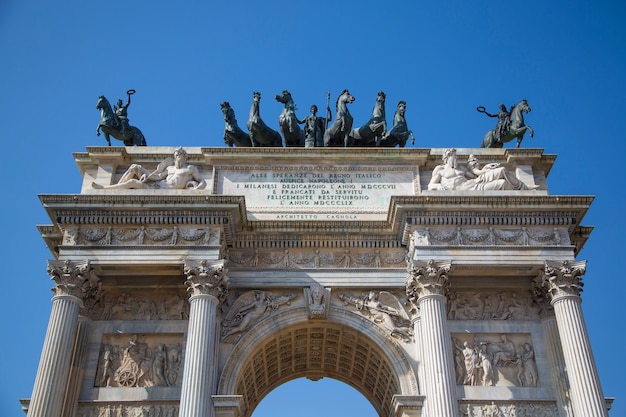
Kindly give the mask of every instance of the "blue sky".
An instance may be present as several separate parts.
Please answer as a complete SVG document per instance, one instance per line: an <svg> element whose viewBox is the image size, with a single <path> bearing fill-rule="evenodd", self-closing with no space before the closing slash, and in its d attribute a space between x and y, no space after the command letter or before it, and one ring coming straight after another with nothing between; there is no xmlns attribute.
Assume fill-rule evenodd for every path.
<svg viewBox="0 0 626 417"><path fill-rule="evenodd" d="M151 146L224 146L220 102L229 101L244 127L254 90L262 93L261 114L268 125L277 129L281 106L272 96L288 88L298 105L298 116L305 117L311 104L324 108L329 89L333 100L346 87L358 99L349 107L357 126L368 120L378 90L386 91L388 103L407 102L407 121L417 140L413 147L478 147L485 132L494 127L494 120L475 111L480 104L493 113L501 102L510 105L525 97L532 108L525 121L536 131L534 139L527 136L521 146L542 148L558 157L548 179L549 193L597 196L583 224L596 227L578 259L588 259L583 308L605 395L617 397L610 416L626 416L626 399L622 396L626 372L623 298L626 291L622 258L625 248L623 175L625 146L623 105L626 94L626 3L622 1L530 1L520 2L460 1L429 2L421 1L201 1L176 3L160 1L0 1L0 117L6 160L3 178L6 205L2 207L4 300L1 306L0 407L5 417L22 416L17 398L30 397L50 311L51 283L46 273L46 260L51 258L35 226L50 223L36 195L80 192L81 180L71 153L106 143L94 134L100 116L94 106L100 94L114 102L132 88L137 91L128 110L131 124L140 128ZM325 379L319 382L289 383L272 392L260 405L253 417L292 415L345 415L348 411L330 405L326 411L323 396L339 393L339 398L351 398L355 390ZM374 410L362 399L350 405L349 413L374 417ZM277 410L272 400L281 396L291 406Z"/></svg>

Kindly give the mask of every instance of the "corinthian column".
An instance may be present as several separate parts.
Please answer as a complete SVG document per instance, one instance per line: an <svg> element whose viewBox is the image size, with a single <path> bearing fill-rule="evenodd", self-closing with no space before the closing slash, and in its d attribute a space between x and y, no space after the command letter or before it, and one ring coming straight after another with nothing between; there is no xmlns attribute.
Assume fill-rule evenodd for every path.
<svg viewBox="0 0 626 417"><path fill-rule="evenodd" d="M28 417L60 417L68 383L71 365L71 361L77 328L79 312L83 304L83 297L95 283L92 279L89 261L75 262L67 261L48 261L47 271L56 285L53 290L52 309L28 411Z"/></svg>
<svg viewBox="0 0 626 417"><path fill-rule="evenodd" d="M445 299L449 283L447 275L451 268L451 263L436 263L431 260L427 264L410 266L407 282L407 294L410 300L417 303L420 313L420 323L416 330L416 335L419 339L421 359L423 365L425 380L422 385L425 390L425 416L453 417L458 415L458 406L454 374L453 357L451 339L447 326Z"/></svg>
<svg viewBox="0 0 626 417"><path fill-rule="evenodd" d="M181 396L179 413L179 417L214 417L215 413L211 398L216 393L217 359L217 351L219 329L216 314L218 305L225 297L228 280L223 261L209 264L205 259L196 264L189 262L185 263L184 271L187 277L186 284L189 294L190 309Z"/></svg>
<svg viewBox="0 0 626 417"><path fill-rule="evenodd" d="M544 272L543 285L547 292L553 306L565 361L571 393L571 399L575 416L594 417L607 417L608 413L600 383L582 311L580 293L582 289L582 276L585 272L585 262L570 263L565 261L558 265L546 262Z"/></svg>

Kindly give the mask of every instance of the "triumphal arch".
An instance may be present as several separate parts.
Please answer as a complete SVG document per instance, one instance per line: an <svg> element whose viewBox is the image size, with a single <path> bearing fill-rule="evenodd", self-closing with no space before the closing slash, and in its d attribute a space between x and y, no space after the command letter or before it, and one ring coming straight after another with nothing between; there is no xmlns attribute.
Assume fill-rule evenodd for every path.
<svg viewBox="0 0 626 417"><path fill-rule="evenodd" d="M39 196L52 224L38 227L52 254L47 269L55 284L49 326L31 399L23 401L30 417L175 417L249 417L269 391L295 378L334 378L355 388L369 400L381 417L543 416L584 417L608 415L582 314L580 292L587 265L576 257L592 230L581 223L593 197L550 194L548 176L556 157L539 149L241 148L90 147L74 156L83 180L79 194Z"/></svg>

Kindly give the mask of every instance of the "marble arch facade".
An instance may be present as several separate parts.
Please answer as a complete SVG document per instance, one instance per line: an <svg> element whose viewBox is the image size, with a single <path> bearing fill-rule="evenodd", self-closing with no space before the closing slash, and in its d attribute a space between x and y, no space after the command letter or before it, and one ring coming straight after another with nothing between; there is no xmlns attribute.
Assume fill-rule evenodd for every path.
<svg viewBox="0 0 626 417"><path fill-rule="evenodd" d="M31 399L22 401L29 417L176 417L249 417L262 398L278 385L297 377L338 379L360 390L382 417L403 416L607 416L607 412L580 307L580 290L587 265L576 258L593 228L581 225L593 196L550 196L547 178L555 158L539 149L458 149L455 171L470 170L468 155L498 167L457 178L447 177L442 155L451 155L447 149L385 149L187 148L183 165L162 164L175 154L173 147L90 147L74 156L83 180L79 194L39 196L52 224L38 227L53 256L47 268L55 284L49 327ZM189 188L173 189L161 182L141 189L125 175L139 164L149 171L169 166L167 175L188 175L187 163L194 166Z"/></svg>

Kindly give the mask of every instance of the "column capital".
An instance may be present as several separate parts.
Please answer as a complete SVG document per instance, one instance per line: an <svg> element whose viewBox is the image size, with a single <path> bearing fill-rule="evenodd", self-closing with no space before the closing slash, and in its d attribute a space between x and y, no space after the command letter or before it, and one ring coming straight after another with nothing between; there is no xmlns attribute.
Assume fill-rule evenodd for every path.
<svg viewBox="0 0 626 417"><path fill-rule="evenodd" d="M89 260L80 261L62 260L64 261L52 260L47 260L47 272L56 285L53 289L55 296L60 296L67 295L76 297L82 301L87 295L92 294L93 290L99 289L100 285L99 278L93 273Z"/></svg>
<svg viewBox="0 0 626 417"><path fill-rule="evenodd" d="M190 298L199 295L210 295L215 297L221 302L225 299L227 290L228 282L227 270L225 267L225 261L223 260L212 262L206 260L194 261L186 260L184 266L184 272L187 278L185 282Z"/></svg>
<svg viewBox="0 0 626 417"><path fill-rule="evenodd" d="M542 286L547 292L552 304L559 299L569 296L579 297L583 287L582 278L586 271L586 261L571 262L567 261L557 262L545 261L543 274Z"/></svg>
<svg viewBox="0 0 626 417"><path fill-rule="evenodd" d="M415 304L421 299L427 296L434 295L445 296L448 290L449 282L447 274L451 271L451 262L436 262L432 259L427 262L414 262L409 265L408 270L408 275L406 285L406 290L409 301Z"/></svg>

